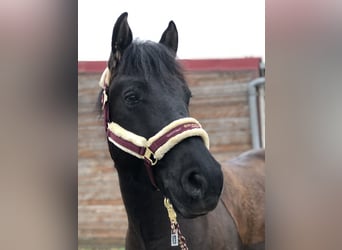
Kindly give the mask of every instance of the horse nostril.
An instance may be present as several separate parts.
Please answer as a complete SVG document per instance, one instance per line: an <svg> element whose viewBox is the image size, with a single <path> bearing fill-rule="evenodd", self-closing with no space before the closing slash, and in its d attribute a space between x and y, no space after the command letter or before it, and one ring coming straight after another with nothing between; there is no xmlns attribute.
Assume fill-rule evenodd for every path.
<svg viewBox="0 0 342 250"><path fill-rule="evenodd" d="M203 183L203 177L202 177L198 174L194 172L192 173L190 173L188 179L189 183L195 188L200 189L202 187Z"/></svg>
<svg viewBox="0 0 342 250"><path fill-rule="evenodd" d="M196 171L190 171L185 174L184 175L182 179L182 185L184 190L188 195L194 199L199 199L203 198L204 195L207 188L207 182L205 178L200 174Z"/></svg>

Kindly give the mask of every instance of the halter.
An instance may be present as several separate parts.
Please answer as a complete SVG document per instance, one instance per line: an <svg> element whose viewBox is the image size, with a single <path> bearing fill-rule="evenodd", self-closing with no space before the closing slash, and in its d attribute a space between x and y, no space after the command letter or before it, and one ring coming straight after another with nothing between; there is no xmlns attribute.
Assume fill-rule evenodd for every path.
<svg viewBox="0 0 342 250"><path fill-rule="evenodd" d="M101 77L99 84L103 89L102 100L102 108L104 112L104 125L108 140L123 151L137 158L144 160L145 165L150 179L153 186L157 188L154 176L151 167L157 164L157 162L163 158L165 154L184 139L195 136L200 136L208 149L209 147L209 136L196 119L189 117L178 119L167 125L154 135L148 139L125 129L115 122L109 122L109 112L107 91L109 87L110 73L109 69L106 68Z"/></svg>

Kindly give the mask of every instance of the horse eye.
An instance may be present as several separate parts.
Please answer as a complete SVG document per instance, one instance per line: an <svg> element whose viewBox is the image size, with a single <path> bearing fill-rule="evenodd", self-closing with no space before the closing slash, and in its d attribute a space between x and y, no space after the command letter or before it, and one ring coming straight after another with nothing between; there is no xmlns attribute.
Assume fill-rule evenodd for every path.
<svg viewBox="0 0 342 250"><path fill-rule="evenodd" d="M140 100L139 96L137 94L133 93L129 93L127 94L126 94L124 98L127 103L130 104L135 104L139 102Z"/></svg>

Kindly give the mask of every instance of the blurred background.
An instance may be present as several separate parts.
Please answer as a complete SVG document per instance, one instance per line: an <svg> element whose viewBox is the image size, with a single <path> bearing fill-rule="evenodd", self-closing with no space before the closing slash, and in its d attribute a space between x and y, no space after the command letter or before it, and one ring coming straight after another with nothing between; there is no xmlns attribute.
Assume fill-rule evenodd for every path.
<svg viewBox="0 0 342 250"><path fill-rule="evenodd" d="M162 33L166 28L170 20L174 21L177 27L179 35L179 42L178 57L182 59L207 58L227 58L260 57L265 61L265 0L259 0L252 1L248 0L235 1L231 0L225 1L216 0L210 1L196 1L192 0L186 1L176 0L171 3L166 3L162 1L152 0L140 1L136 0L126 1L109 0L95 1L86 0L78 2L78 61L100 61L107 60L110 52L110 44L113 26L118 16L124 12L128 12L128 19L134 38L145 40L159 41Z"/></svg>
<svg viewBox="0 0 342 250"><path fill-rule="evenodd" d="M211 151L217 160L223 162L251 148L265 147L265 104L264 99L265 45L265 4L263 0L250 1L174 1L167 3L160 1L80 1L78 7L78 182L78 235L80 248L119 248L123 246L127 225L126 213L121 198L117 175L108 151L102 120L99 120L94 110L97 96L100 90L97 84L104 69L111 49L111 39L114 22L122 12L128 12L128 21L135 39L158 41L171 19L175 22L178 30L179 43L177 56L185 71L186 78L193 95L190 105L190 115L199 120L208 133L211 141Z"/></svg>

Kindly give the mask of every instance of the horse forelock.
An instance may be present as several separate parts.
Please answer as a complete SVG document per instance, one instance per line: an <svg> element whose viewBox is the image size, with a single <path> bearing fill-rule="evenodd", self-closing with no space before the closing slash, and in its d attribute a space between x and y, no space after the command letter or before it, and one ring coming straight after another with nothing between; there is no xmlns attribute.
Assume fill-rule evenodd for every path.
<svg viewBox="0 0 342 250"><path fill-rule="evenodd" d="M121 60L117 69L116 76L123 75L138 76L148 82L157 82L168 89L173 89L177 84L182 86L187 92L189 90L184 77L182 68L171 51L162 44L149 41L143 41L135 40L125 51L122 56Z"/></svg>

